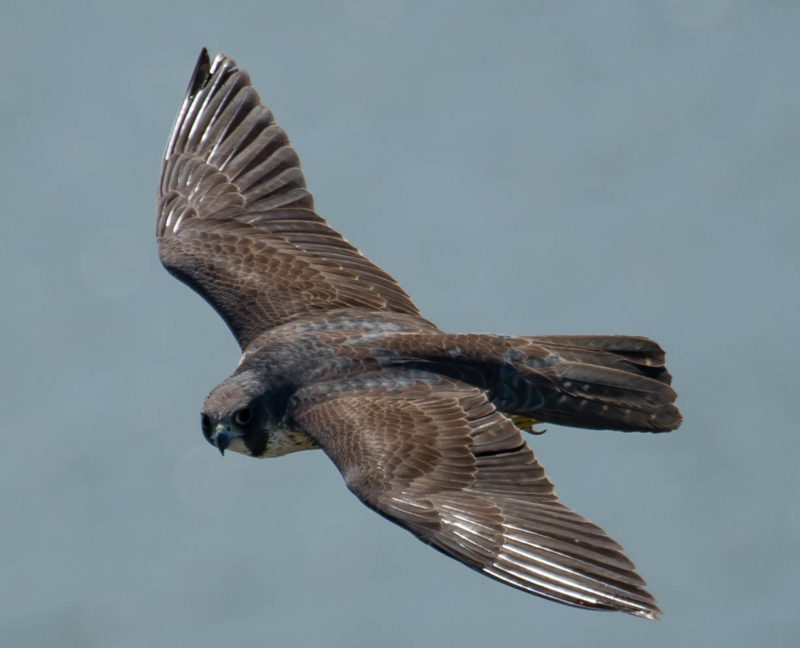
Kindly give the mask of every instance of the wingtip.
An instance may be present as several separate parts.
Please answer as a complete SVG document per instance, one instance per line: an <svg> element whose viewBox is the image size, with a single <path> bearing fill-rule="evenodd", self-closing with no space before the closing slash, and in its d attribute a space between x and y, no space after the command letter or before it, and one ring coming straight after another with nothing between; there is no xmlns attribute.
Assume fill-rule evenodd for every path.
<svg viewBox="0 0 800 648"><path fill-rule="evenodd" d="M203 86L209 77L210 69L210 60L207 48L203 47L200 53L186 93L189 98L193 97Z"/></svg>
<svg viewBox="0 0 800 648"><path fill-rule="evenodd" d="M656 607L651 608L653 609L643 610L637 610L630 613L638 617L657 622L661 620L662 611Z"/></svg>
<svg viewBox="0 0 800 648"><path fill-rule="evenodd" d="M658 606L654 598L646 590L641 590L649 600L645 601L640 601L630 607L621 608L621 610L635 616L651 621L661 621L662 611Z"/></svg>

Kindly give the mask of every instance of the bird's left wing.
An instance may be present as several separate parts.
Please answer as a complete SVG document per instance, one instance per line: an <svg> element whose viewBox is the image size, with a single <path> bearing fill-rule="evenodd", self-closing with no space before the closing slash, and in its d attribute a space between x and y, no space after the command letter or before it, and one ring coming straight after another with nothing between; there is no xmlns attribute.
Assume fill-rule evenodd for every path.
<svg viewBox="0 0 800 648"><path fill-rule="evenodd" d="M549 479L514 424L492 406L483 391L455 380L432 374L397 370L336 383L311 385L294 396L295 423L316 440L342 472L349 488L366 504L450 556L506 584L568 605L625 612L656 620L660 611L620 546L601 529L559 502Z"/></svg>
<svg viewBox="0 0 800 648"><path fill-rule="evenodd" d="M160 258L167 269L202 295L222 316L243 348L260 332L300 316L351 307L419 315L418 310L396 280L361 254L313 210L313 198L306 186L299 159L288 138L250 83L249 77L230 57L220 53L212 62L204 49L197 63L165 152L159 189L157 232Z"/></svg>

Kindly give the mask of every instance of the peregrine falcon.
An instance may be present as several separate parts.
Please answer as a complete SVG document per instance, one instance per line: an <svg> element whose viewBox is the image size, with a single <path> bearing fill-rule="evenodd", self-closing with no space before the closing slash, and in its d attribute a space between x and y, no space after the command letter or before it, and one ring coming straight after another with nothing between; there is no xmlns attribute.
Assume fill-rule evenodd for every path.
<svg viewBox="0 0 800 648"><path fill-rule="evenodd" d="M167 270L206 299L225 321L243 350L237 369L209 393L202 406L202 434L211 445L257 458L320 447L340 470L349 489L369 507L451 557L505 584L567 605L598 610L617 610L655 620L661 612L621 547L600 528L562 504L523 435L534 421L586 428L660 432L676 429L681 421L662 348L648 338L624 336L512 336L446 333L422 317L409 296L390 275L372 263L316 213L298 158L285 133L233 59L221 52L211 61L205 48L201 53L166 148L159 187L157 237L160 259Z"/></svg>

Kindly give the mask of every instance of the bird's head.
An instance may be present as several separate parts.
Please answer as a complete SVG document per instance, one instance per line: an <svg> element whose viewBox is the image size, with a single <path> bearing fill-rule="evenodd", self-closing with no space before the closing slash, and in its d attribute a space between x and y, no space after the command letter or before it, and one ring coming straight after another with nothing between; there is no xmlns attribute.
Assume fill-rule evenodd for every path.
<svg viewBox="0 0 800 648"><path fill-rule="evenodd" d="M270 429L275 426L274 414L268 409L262 382L248 372L244 372L232 375L212 390L203 402L201 424L204 437L222 453L227 449L251 456L264 456Z"/></svg>
<svg viewBox="0 0 800 648"><path fill-rule="evenodd" d="M207 441L219 449L221 453L229 449L252 457L274 457L297 451L318 448L317 443L303 431L290 426L288 412L291 388L280 384L273 384L268 377L254 370L245 370L232 375L211 391L202 405L202 430Z"/></svg>

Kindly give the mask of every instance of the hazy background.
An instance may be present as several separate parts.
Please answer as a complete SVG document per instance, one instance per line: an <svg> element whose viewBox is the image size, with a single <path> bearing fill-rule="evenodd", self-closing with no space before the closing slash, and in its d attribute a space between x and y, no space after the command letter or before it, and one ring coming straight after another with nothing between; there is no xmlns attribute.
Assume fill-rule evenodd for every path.
<svg viewBox="0 0 800 648"><path fill-rule="evenodd" d="M800 635L797 584L800 577L800 433L798 429L800 128L800 3L715 1L633 2L216 2L44 3L3 0L0 12L2 358L0 494L0 646L9 647L282 646L793 646ZM655 436L550 428L531 442L565 502L608 529L629 551L665 612L662 623L568 608L501 586L440 555L360 505L320 451L261 461L217 454L201 437L199 407L204 395L236 366L238 349L221 321L203 301L163 271L155 254L154 205L161 154L200 47L234 55L293 139L321 213L362 250L398 278L427 316L446 329L519 333L628 333L652 336L666 347L686 423L672 435Z"/></svg>

